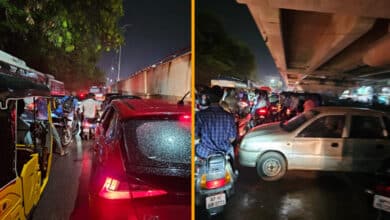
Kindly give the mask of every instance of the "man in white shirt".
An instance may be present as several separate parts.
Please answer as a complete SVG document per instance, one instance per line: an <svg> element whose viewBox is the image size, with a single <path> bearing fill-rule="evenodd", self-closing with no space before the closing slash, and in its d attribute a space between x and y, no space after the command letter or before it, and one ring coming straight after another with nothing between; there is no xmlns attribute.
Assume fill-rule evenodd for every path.
<svg viewBox="0 0 390 220"><path fill-rule="evenodd" d="M80 107L80 111L83 113L83 117L89 119L94 119L98 118L98 110L100 109L100 105L99 104L94 98L94 94L89 94L89 98L81 102Z"/></svg>

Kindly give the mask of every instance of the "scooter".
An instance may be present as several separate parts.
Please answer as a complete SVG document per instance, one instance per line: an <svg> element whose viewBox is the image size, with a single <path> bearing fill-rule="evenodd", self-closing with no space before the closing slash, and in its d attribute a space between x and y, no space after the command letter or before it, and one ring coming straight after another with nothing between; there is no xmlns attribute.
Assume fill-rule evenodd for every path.
<svg viewBox="0 0 390 220"><path fill-rule="evenodd" d="M86 140L88 140L94 138L95 135L95 131L97 126L97 119L95 118L84 118L82 122L81 137Z"/></svg>
<svg viewBox="0 0 390 220"><path fill-rule="evenodd" d="M230 196L234 194L234 185L236 178L233 172L232 167L229 161L229 156L223 153L217 153L210 156L206 159L195 158L195 164L196 168L195 175L196 206L204 206L209 216L213 216L223 212L224 208L225 207Z"/></svg>
<svg viewBox="0 0 390 220"><path fill-rule="evenodd" d="M367 189L366 192L369 196L369 200L372 205L372 207L378 210L377 218L375 219L379 220L390 219L390 169L381 169L375 173L375 182L373 186L371 189Z"/></svg>
<svg viewBox="0 0 390 220"><path fill-rule="evenodd" d="M71 129L70 128L68 125L69 120L70 121L66 116L62 116L62 117L55 114L52 114L53 125L55 126L60 137L62 146L65 147L72 143L73 138Z"/></svg>
<svg viewBox="0 0 390 220"><path fill-rule="evenodd" d="M269 110L267 106L263 107L261 107L256 109L253 118L253 127L270 122Z"/></svg>

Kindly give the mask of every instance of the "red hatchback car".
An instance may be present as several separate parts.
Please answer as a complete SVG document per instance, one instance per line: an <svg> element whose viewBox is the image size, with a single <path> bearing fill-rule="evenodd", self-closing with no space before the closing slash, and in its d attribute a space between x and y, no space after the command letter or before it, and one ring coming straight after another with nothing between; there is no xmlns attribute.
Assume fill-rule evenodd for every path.
<svg viewBox="0 0 390 220"><path fill-rule="evenodd" d="M96 131L96 143L93 154L89 198L91 219L137 219L141 220L166 219L191 219L191 183L190 179L191 171L191 110L190 106L177 105L157 100L121 99L112 102L106 109Z"/></svg>

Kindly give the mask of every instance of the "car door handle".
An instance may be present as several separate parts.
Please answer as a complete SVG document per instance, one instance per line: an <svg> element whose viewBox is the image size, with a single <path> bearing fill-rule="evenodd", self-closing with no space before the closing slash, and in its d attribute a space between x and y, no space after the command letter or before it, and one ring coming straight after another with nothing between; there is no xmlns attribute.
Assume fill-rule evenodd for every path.
<svg viewBox="0 0 390 220"><path fill-rule="evenodd" d="M377 147L375 148L380 149L384 149L384 145L380 144L379 144L375 146Z"/></svg>
<svg viewBox="0 0 390 220"><path fill-rule="evenodd" d="M339 146L338 143L333 143L332 142L331 147L338 147Z"/></svg>

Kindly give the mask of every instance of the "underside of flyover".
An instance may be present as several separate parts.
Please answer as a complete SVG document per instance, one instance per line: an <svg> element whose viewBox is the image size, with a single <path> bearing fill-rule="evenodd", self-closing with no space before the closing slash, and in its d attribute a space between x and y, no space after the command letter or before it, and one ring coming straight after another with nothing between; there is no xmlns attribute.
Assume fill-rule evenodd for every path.
<svg viewBox="0 0 390 220"><path fill-rule="evenodd" d="M287 0L238 0L239 3L246 4L274 60L277 67L289 89L320 92L332 91L339 92L348 87L363 85L375 85L379 84L386 85L390 79L390 1L386 0Z"/></svg>

